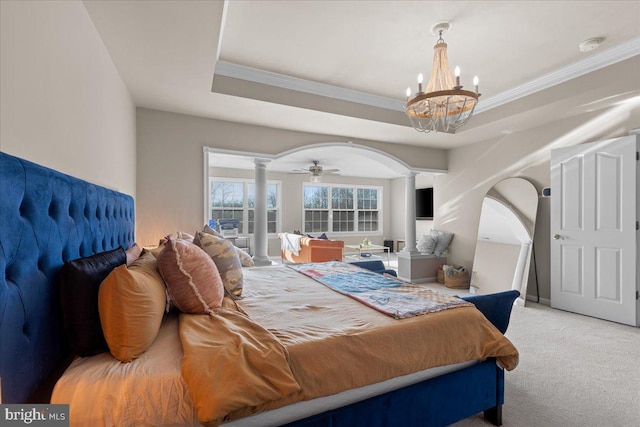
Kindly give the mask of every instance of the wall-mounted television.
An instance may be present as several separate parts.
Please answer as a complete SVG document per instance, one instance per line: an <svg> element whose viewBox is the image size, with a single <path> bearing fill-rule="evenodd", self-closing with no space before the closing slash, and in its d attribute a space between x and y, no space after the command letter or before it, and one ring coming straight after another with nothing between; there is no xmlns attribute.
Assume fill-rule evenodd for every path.
<svg viewBox="0 0 640 427"><path fill-rule="evenodd" d="M422 189L416 189L416 220L433 220L433 212L434 208L433 203L433 188L426 188Z"/></svg>

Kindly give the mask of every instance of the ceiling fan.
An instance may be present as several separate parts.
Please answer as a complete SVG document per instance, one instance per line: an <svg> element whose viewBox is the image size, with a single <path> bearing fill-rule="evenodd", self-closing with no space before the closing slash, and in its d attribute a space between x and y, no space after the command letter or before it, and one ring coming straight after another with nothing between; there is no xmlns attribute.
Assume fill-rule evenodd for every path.
<svg viewBox="0 0 640 427"><path fill-rule="evenodd" d="M291 172L296 174L303 173L310 174L310 182L321 182L321 175L338 175L339 169L325 169L320 165L318 160L313 160L311 165L306 169L302 168L296 169Z"/></svg>

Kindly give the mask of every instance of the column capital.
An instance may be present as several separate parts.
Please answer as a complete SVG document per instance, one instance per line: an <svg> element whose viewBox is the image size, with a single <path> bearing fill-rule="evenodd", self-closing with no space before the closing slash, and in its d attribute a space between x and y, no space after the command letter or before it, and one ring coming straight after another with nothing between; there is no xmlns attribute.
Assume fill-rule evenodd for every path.
<svg viewBox="0 0 640 427"><path fill-rule="evenodd" d="M270 159L262 158L253 158L253 161L256 166L265 166L272 161Z"/></svg>
<svg viewBox="0 0 640 427"><path fill-rule="evenodd" d="M403 174L406 178L412 178L418 175L419 173L420 172L413 171L409 171Z"/></svg>

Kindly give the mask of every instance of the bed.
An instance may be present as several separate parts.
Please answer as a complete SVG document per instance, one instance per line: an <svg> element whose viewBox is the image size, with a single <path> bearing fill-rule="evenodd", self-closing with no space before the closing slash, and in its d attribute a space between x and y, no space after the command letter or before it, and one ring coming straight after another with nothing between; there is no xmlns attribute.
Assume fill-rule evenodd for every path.
<svg viewBox="0 0 640 427"><path fill-rule="evenodd" d="M0 152L0 213L2 220L0 227L0 374L2 380L2 399L3 403L47 402L53 385L70 361L70 353L62 332L61 311L57 293L58 274L65 261L121 247L126 248L134 243L133 200L128 196L90 184ZM482 411L495 425L501 425L501 408L504 398L504 371L493 356L423 369L362 385L353 390L339 391L288 405L280 404L257 413L251 408L224 419L223 425L362 426L397 426L426 425L447 425ZM185 408L179 420L166 419L161 423L177 425L198 424L196 410L180 373L180 342L175 339L178 321L168 315L155 342L144 355L129 364L118 363L108 353L86 358L76 358L56 386L53 403L71 403L72 423L85 424L73 418L75 403L68 400L75 389L79 393L83 388L65 385L80 364L93 364L100 379L94 382L101 387L106 384L105 370L113 369L115 379L131 366L151 363L149 381L160 381L165 376L164 390L171 389L178 402L168 403L158 395L131 392L134 399L133 408L147 408L152 412L175 412L176 405ZM497 297L487 297L474 302L494 322L506 327L510 311L510 294ZM266 277L260 275L261 268L247 270L248 292L240 307L256 317L264 308L253 306L252 293L260 293L273 287L260 288L259 283L272 274L281 275L278 269L270 270ZM330 291L307 277L304 286L316 286L325 298ZM102 424L117 425L119 421L102 417ZM165 364L159 367L153 357L164 359ZM379 312L369 315L378 320ZM467 307L447 311L476 309ZM163 345L175 349L168 352Z"/></svg>

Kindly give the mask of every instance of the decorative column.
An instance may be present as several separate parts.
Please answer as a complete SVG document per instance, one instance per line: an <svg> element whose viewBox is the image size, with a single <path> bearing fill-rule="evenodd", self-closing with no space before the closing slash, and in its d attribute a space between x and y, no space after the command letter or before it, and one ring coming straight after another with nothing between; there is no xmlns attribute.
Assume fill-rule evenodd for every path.
<svg viewBox="0 0 640 427"><path fill-rule="evenodd" d="M405 176L405 245L403 251L410 253L417 253L416 244L416 203L415 195L416 191L415 178L417 174L416 172L408 172Z"/></svg>
<svg viewBox="0 0 640 427"><path fill-rule="evenodd" d="M266 166L269 160L257 158L253 160L255 165L255 189L254 212L254 238L255 252L254 259L255 265L260 266L271 265L271 261L268 256L268 239L267 216L267 187Z"/></svg>
<svg viewBox="0 0 640 427"><path fill-rule="evenodd" d="M446 263L446 258L434 258L430 255L424 255L419 253L416 247L416 221L415 178L418 173L409 171L405 176L405 246L403 250L398 253L398 275L401 279L415 283L434 281L437 275L437 266Z"/></svg>

